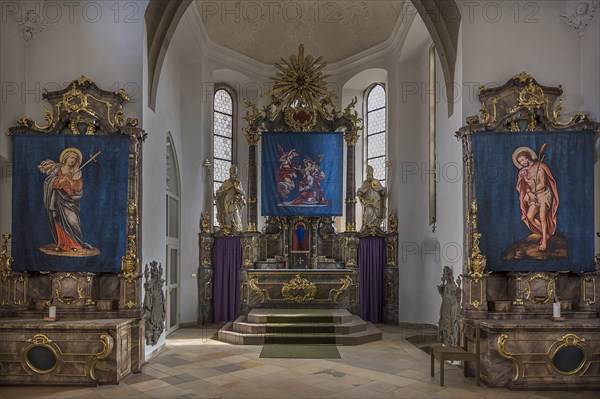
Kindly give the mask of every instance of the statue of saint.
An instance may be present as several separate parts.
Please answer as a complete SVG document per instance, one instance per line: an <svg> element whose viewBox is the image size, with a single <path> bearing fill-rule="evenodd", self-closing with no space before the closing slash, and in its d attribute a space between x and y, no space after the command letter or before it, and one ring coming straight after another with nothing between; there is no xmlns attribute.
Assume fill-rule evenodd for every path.
<svg viewBox="0 0 600 399"><path fill-rule="evenodd" d="M386 215L386 206L385 202L387 195L387 189L383 187L379 180L375 179L373 175L373 167L369 165L367 168L367 178L357 192L357 196L361 203L363 212L362 217L362 224L361 231L379 229Z"/></svg>
<svg viewBox="0 0 600 399"><path fill-rule="evenodd" d="M455 283L453 276L453 270L448 266L444 266L441 280L442 284L437 287L442 299L440 310L439 329L439 337L441 342L447 346L457 346L459 343L459 331L458 318L460 311L461 290L459 277Z"/></svg>
<svg viewBox="0 0 600 399"><path fill-rule="evenodd" d="M216 193L217 220L224 234L242 232L242 212L243 208L246 204L245 193L237 176L237 165L232 165L230 169L230 178L224 182L219 188Z"/></svg>

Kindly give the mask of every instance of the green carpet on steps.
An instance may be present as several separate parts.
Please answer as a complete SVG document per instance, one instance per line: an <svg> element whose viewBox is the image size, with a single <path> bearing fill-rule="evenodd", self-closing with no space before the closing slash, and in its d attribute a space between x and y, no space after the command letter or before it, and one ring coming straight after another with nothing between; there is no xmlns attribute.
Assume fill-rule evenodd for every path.
<svg viewBox="0 0 600 399"><path fill-rule="evenodd" d="M308 322L317 323L333 323L333 317L330 310L326 309L270 309L267 316L267 323L290 323L299 322L310 323Z"/></svg>
<svg viewBox="0 0 600 399"><path fill-rule="evenodd" d="M264 344L288 344L292 345L299 344L336 344L335 329L333 322L333 317L329 309L271 309L267 316L265 340Z"/></svg>
<svg viewBox="0 0 600 399"><path fill-rule="evenodd" d="M311 345L268 344L264 345L259 357L262 358L288 358L311 359L334 358L341 358L339 351L335 345Z"/></svg>

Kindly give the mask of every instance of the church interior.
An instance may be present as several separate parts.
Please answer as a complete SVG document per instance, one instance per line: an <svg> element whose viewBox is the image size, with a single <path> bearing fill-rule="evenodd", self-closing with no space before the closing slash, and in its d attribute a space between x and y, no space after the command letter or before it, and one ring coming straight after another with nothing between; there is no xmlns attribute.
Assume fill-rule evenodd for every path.
<svg viewBox="0 0 600 399"><path fill-rule="evenodd" d="M596 398L600 382L600 3L596 0L539 0L528 2L442 0L346 0L322 1L142 0L90 1L3 0L0 4L0 330L0 398L130 397L135 398L496 398Z"/></svg>

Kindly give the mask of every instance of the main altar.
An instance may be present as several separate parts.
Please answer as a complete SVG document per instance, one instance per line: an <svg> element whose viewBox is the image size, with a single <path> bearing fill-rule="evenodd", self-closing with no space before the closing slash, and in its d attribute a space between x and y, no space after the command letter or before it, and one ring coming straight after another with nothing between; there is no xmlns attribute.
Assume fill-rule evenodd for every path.
<svg viewBox="0 0 600 399"><path fill-rule="evenodd" d="M305 54L302 44L297 54L278 64L269 103L260 110L256 104L247 101L246 126L243 130L249 150L248 177L246 182L237 181L237 170L231 170L231 178L217 192L217 208L221 200L241 204L241 197L246 195L247 213L245 227L235 220L240 216L219 213L220 228L213 230L209 213L203 214L199 238L200 254L198 276L198 320L200 324L216 321L232 320L238 315L247 315L254 309L341 309L370 321L398 324L398 310L397 221L394 213L385 211L385 189L371 176L367 183L370 194L368 215L358 232L356 217L357 198L355 149L363 123L355 110L356 98L341 112L335 110L334 101L336 94L327 88L322 71L326 64ZM225 257L233 259L233 280L221 276ZM376 247L378 252L377 265L367 259L368 251ZM343 218L345 225L341 233L336 227L336 218ZM376 309L366 311L367 303L376 303ZM264 217L264 226L258 231L259 217ZM223 306L227 306L232 310L223 313ZM231 187L231 196L224 193ZM239 248L239 255L230 255Z"/></svg>

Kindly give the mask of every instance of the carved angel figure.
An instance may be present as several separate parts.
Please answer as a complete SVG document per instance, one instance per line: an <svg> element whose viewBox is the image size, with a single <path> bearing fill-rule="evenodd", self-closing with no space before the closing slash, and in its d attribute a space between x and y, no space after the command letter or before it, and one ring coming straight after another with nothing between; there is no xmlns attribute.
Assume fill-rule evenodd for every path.
<svg viewBox="0 0 600 399"><path fill-rule="evenodd" d="M564 23L571 28L577 31L579 35L583 35L587 27L592 20L594 16L596 11L600 5L600 3L592 4L592 6L587 2L582 2L577 5L575 14L569 15L565 14L561 14L560 16Z"/></svg>
<svg viewBox="0 0 600 399"><path fill-rule="evenodd" d="M51 22L41 19L39 15L33 10L27 10L24 16L15 13L15 19L18 25L25 42L35 39L36 34L53 29L57 24L56 22Z"/></svg>

